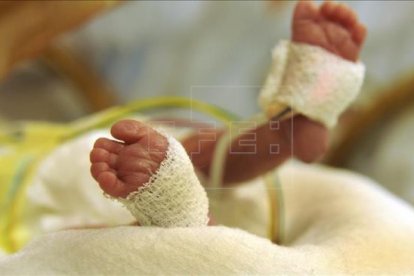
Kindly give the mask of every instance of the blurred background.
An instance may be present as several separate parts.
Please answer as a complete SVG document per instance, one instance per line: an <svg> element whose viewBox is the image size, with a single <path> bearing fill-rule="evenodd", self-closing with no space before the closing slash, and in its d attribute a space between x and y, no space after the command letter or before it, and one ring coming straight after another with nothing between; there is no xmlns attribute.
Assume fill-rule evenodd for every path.
<svg viewBox="0 0 414 276"><path fill-rule="evenodd" d="M1 1L0 9L0 126L20 121L69 122L115 105L155 96L168 95L191 97L217 105L246 118L258 112L257 96L271 62L271 49L281 39L290 39L290 23L295 1L145 1L129 2L107 1L71 1L25 2ZM368 38L361 57L367 68L366 81L360 96L333 131L331 148L323 162L332 166L348 168L373 178L397 195L414 204L414 41L414 1L342 1L354 9L368 29Z"/></svg>

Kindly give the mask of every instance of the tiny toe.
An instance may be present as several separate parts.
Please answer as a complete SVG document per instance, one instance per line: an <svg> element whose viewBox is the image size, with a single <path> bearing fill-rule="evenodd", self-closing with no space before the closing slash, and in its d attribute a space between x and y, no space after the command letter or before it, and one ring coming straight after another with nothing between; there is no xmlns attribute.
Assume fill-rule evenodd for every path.
<svg viewBox="0 0 414 276"><path fill-rule="evenodd" d="M341 19L344 25L348 27L348 28L352 28L357 22L357 17L356 13L352 10L348 8L347 8L341 12Z"/></svg>
<svg viewBox="0 0 414 276"><path fill-rule="evenodd" d="M114 197L121 197L125 198L129 193L126 189L126 187L124 183L120 180L117 177L113 172L102 172L97 178L97 180L100 186L104 192Z"/></svg>
<svg viewBox="0 0 414 276"><path fill-rule="evenodd" d="M357 22L357 17L354 11L351 9L346 5L342 3L339 3L325 2L321 8L321 9L323 16L343 26L344 27L348 28L352 28Z"/></svg>
<svg viewBox="0 0 414 276"><path fill-rule="evenodd" d="M93 177L97 180L98 180L99 175L104 172L114 172L114 170L109 167L108 163L104 162L96 162L98 163L93 163L90 170Z"/></svg>
<svg viewBox="0 0 414 276"><path fill-rule="evenodd" d="M349 60L355 62L358 60L358 54L359 52L358 47L355 43L355 42L350 39L348 39L341 44L338 48L342 54L342 55L344 58Z"/></svg>
<svg viewBox="0 0 414 276"><path fill-rule="evenodd" d="M117 160L117 155L109 152L106 150L102 148L95 148L91 151L90 156L90 160L92 163L103 162L108 163L109 167L114 168Z"/></svg>
<svg viewBox="0 0 414 276"><path fill-rule="evenodd" d="M364 41L366 37L367 33L366 27L365 26L361 24L357 24L354 28L352 35L353 40L359 45L361 45Z"/></svg>
<svg viewBox="0 0 414 276"><path fill-rule="evenodd" d="M299 1L295 8L294 14L293 17L293 22L295 22L298 20L312 20L317 18L318 16L318 7L311 1L307 1L301 0L303 1Z"/></svg>
<svg viewBox="0 0 414 276"><path fill-rule="evenodd" d="M328 18L332 18L334 15L334 11L336 8L337 4L330 1L325 1L320 8L322 15Z"/></svg>
<svg viewBox="0 0 414 276"><path fill-rule="evenodd" d="M132 120L123 120L114 124L111 129L111 134L112 134L114 138L124 141L129 144L134 143L138 141L146 135L148 135L152 130L150 127L145 124L144 123Z"/></svg>
<svg viewBox="0 0 414 276"><path fill-rule="evenodd" d="M332 13L333 17L333 20L337 23L343 26L348 26L349 22L348 20L352 18L352 13L350 9L344 4L343 3L339 3L335 8Z"/></svg>
<svg viewBox="0 0 414 276"><path fill-rule="evenodd" d="M98 138L94 145L94 148L101 148L111 153L117 154L118 153L123 149L124 145L121 143L117 141L112 140L105 138Z"/></svg>

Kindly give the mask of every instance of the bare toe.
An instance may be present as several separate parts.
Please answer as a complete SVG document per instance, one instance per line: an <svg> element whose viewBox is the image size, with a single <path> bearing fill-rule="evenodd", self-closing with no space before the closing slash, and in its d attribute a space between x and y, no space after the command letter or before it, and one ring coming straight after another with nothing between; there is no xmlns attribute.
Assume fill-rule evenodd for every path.
<svg viewBox="0 0 414 276"><path fill-rule="evenodd" d="M298 20L313 20L317 19L319 13L316 4L310 1L306 1L302 0L296 6L293 17L293 22L298 22Z"/></svg>
<svg viewBox="0 0 414 276"><path fill-rule="evenodd" d="M355 25L353 29L352 36L353 40L359 45L362 45L366 37L367 31L365 26L359 23Z"/></svg>
<svg viewBox="0 0 414 276"><path fill-rule="evenodd" d="M107 163L111 168L115 168L116 163L117 159L117 155L113 153L111 153L106 150L102 148L95 148L91 151L90 156L90 160L92 163L103 162Z"/></svg>
<svg viewBox="0 0 414 276"><path fill-rule="evenodd" d="M350 18L350 10L345 4L339 3L338 3L334 9L333 9L331 17L333 21L345 27L347 26L349 22L348 21Z"/></svg>
<svg viewBox="0 0 414 276"><path fill-rule="evenodd" d="M347 7L346 5L342 4L336 10L336 11L338 18L342 24L348 28L352 28L357 22L357 17L354 11Z"/></svg>
<svg viewBox="0 0 414 276"><path fill-rule="evenodd" d="M114 170L110 168L108 164L105 162L95 162L97 163L92 163L90 171L95 180L98 180L99 177L102 173L107 172L114 172Z"/></svg>
<svg viewBox="0 0 414 276"><path fill-rule="evenodd" d="M96 148L100 148L104 149L109 152L112 153L116 154L120 152L124 146L124 144L119 142L115 141L105 138L98 138L93 147Z"/></svg>
<svg viewBox="0 0 414 276"><path fill-rule="evenodd" d="M350 19L350 16L348 16L349 9L346 5L339 3L329 2L325 2L322 6L320 10L321 10L321 15L330 21L330 22L335 23L344 27L348 26L348 19Z"/></svg>
<svg viewBox="0 0 414 276"><path fill-rule="evenodd" d="M337 4L333 2L329 1L326 1L321 5L320 10L322 15L327 18L332 19L334 18L334 11L336 8Z"/></svg>
<svg viewBox="0 0 414 276"><path fill-rule="evenodd" d="M106 193L113 197L122 197L124 198L131 192L127 190L127 185L120 180L114 172L110 172L108 171L102 173L98 176L97 180L102 190Z"/></svg>
<svg viewBox="0 0 414 276"><path fill-rule="evenodd" d="M167 141L165 137L151 127L144 123L133 120L123 120L116 123L111 129L111 134L116 138L123 141L127 144L139 143L141 146L146 147L146 150L151 154L153 158L157 158L162 157L161 160L163 159L167 146Z"/></svg>
<svg viewBox="0 0 414 276"><path fill-rule="evenodd" d="M145 124L137 121L131 120L123 120L114 124L111 129L111 133L114 138L124 141L128 144L137 142L141 139L149 135L153 130Z"/></svg>

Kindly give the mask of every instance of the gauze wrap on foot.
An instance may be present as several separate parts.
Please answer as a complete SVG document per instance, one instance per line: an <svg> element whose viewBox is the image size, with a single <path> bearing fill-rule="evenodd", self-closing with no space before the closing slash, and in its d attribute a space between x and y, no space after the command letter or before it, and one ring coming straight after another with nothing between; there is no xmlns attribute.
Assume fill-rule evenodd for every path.
<svg viewBox="0 0 414 276"><path fill-rule="evenodd" d="M135 192L129 194L126 199L118 198L138 220L139 224L147 226L151 225L163 227L188 227L205 226L208 222L208 201L205 190L201 185L196 175L190 159L181 144L174 137L166 136L169 144L165 157L156 173L152 175L147 183L146 183Z"/></svg>
<svg viewBox="0 0 414 276"><path fill-rule="evenodd" d="M281 41L274 49L272 54L273 61L271 70L262 89L259 99L259 103L263 111L270 117L277 114L272 114L272 110L277 110L276 106L286 105L290 107L295 111L302 114L323 124L329 128L335 125L338 117L355 98L358 94L362 85L365 71L365 66L361 63L356 63L348 61L329 52L320 47L286 41Z"/></svg>

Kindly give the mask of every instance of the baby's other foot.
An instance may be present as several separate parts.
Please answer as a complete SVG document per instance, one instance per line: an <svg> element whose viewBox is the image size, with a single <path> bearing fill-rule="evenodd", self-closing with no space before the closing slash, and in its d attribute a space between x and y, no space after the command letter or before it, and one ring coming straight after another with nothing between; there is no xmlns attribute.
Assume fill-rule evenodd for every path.
<svg viewBox="0 0 414 276"><path fill-rule="evenodd" d="M321 47L348 60L355 61L357 60L364 41L366 36L366 29L358 20L357 16L350 8L343 4L336 3L329 1L325 2L319 7L311 1L302 0L297 5L294 14L292 24L292 41L304 43Z"/></svg>
<svg viewBox="0 0 414 276"><path fill-rule="evenodd" d="M94 178L99 184L103 191L111 196L125 198L130 194L149 181L150 177L158 170L161 162L165 159L168 146L168 141L164 136L144 123L132 120L123 120L113 125L111 129L112 136L123 142L102 138L98 139L95 143L93 149L90 154L91 166L91 173Z"/></svg>

